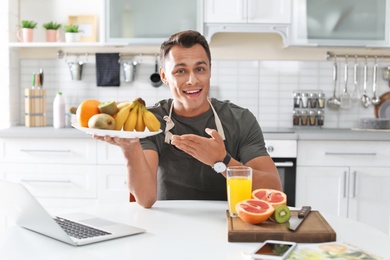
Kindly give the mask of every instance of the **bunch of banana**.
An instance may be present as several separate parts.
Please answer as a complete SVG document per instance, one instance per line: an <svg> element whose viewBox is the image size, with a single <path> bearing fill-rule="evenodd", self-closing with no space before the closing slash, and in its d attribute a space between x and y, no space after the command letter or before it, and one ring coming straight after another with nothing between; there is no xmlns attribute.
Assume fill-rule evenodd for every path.
<svg viewBox="0 0 390 260"><path fill-rule="evenodd" d="M116 123L115 126L115 130L134 131L141 131L139 132L145 131L146 128L152 132L158 131L160 128L160 123L154 114L147 110L145 106L145 102L140 98L136 98L133 102L124 102L117 105L119 110L115 118Z"/></svg>

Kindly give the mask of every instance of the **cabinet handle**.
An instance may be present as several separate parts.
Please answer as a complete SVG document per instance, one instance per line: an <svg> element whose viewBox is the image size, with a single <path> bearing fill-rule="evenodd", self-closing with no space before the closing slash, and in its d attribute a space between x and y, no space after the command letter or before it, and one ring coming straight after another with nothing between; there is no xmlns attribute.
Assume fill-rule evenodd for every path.
<svg viewBox="0 0 390 260"><path fill-rule="evenodd" d="M357 174L356 171L353 171L352 175L353 177L353 187L352 194L352 198L355 198L356 196L356 178Z"/></svg>
<svg viewBox="0 0 390 260"><path fill-rule="evenodd" d="M293 167L294 165L295 164L291 161L288 161L284 162L274 162L275 166L278 167Z"/></svg>
<svg viewBox="0 0 390 260"><path fill-rule="evenodd" d="M69 183L72 181L68 179L69 180L47 180L31 179L22 179L21 182L34 183L42 182L45 183Z"/></svg>
<svg viewBox="0 0 390 260"><path fill-rule="evenodd" d="M325 155L350 155L365 156L376 156L376 153L375 152L369 153L356 153L340 152L325 152Z"/></svg>
<svg viewBox="0 0 390 260"><path fill-rule="evenodd" d="M347 196L347 173L348 172L344 171L344 185L343 198L346 198Z"/></svg>
<svg viewBox="0 0 390 260"><path fill-rule="evenodd" d="M68 153L72 151L70 150L48 150L32 149L20 149L21 152L47 152L51 153L53 152L64 153Z"/></svg>

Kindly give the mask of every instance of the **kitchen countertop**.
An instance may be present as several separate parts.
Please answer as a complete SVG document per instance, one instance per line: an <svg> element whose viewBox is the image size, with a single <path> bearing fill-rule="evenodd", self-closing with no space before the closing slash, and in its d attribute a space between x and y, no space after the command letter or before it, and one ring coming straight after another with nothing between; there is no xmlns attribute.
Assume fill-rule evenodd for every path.
<svg viewBox="0 0 390 260"><path fill-rule="evenodd" d="M356 141L390 141L390 130L381 130L377 131L371 130L360 130L344 129L324 128L306 129L300 128L262 128L266 140L314 140L318 141L325 140ZM41 127L35 127L16 126L0 130L0 138L47 138L82 139L91 138L91 136L73 128L68 128L56 129L51 126Z"/></svg>

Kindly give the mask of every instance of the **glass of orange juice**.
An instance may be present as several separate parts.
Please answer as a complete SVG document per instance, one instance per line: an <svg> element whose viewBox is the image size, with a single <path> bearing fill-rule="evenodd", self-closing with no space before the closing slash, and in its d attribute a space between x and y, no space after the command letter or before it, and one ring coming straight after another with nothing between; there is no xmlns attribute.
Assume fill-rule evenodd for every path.
<svg viewBox="0 0 390 260"><path fill-rule="evenodd" d="M252 168L245 166L231 166L227 168L226 175L227 193L229 213L231 217L237 217L236 206L237 203L247 199L251 199L252 185Z"/></svg>

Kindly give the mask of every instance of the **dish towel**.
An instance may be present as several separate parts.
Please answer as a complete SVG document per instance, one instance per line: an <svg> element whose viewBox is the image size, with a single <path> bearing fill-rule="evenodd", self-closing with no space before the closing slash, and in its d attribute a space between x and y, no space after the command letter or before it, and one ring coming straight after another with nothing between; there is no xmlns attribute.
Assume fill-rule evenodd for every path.
<svg viewBox="0 0 390 260"><path fill-rule="evenodd" d="M119 61L120 55L119 53L96 53L96 72L97 86L120 86L120 65L118 61Z"/></svg>

